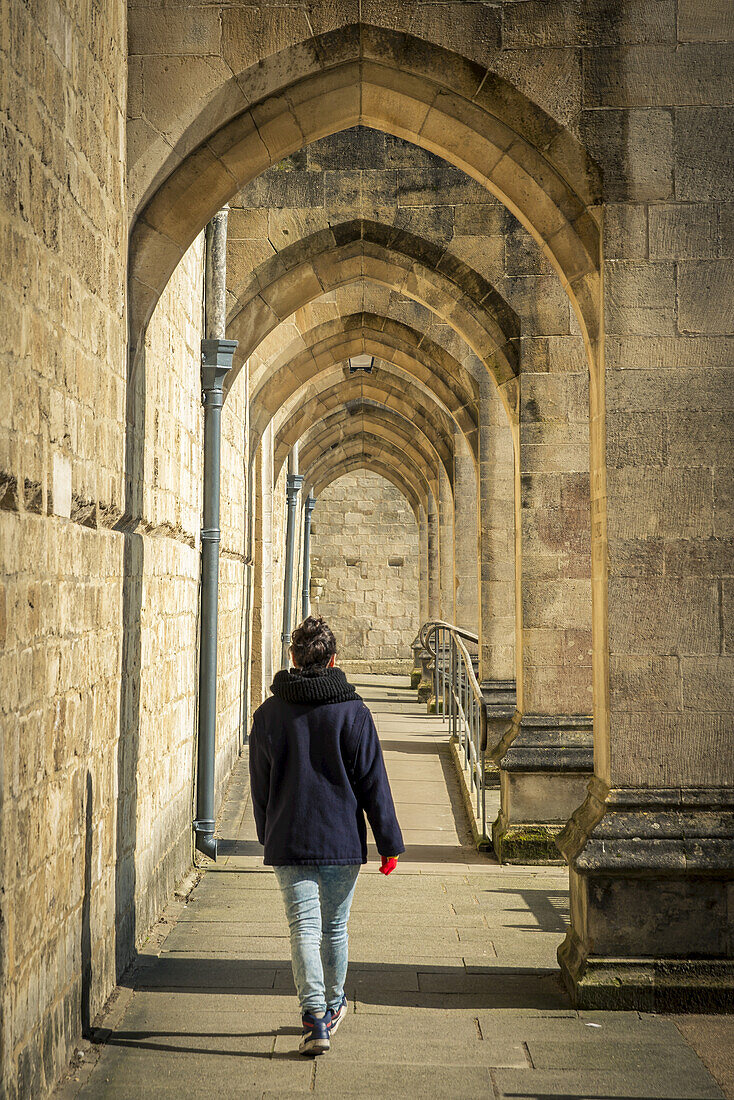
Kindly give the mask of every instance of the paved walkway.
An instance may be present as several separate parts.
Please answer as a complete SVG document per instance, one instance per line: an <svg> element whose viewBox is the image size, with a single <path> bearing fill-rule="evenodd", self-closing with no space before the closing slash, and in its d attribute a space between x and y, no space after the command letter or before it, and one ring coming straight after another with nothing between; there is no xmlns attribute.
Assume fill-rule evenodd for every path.
<svg viewBox="0 0 734 1100"><path fill-rule="evenodd" d="M614 1098L667 1100L724 1097L724 1093L671 1019L630 1013L575 1012L558 983L555 951L563 935L567 909L566 869L502 867L473 851L441 720L426 717L400 678L360 679L360 690L375 713L407 848L396 873L386 879L372 861L359 878L350 924L349 1013L326 1056L311 1061L298 1055L299 1017L290 970L287 928L274 876L262 866L248 799L246 764L241 761L233 777L219 830L224 854L188 897L173 907L145 948L87 1049L85 1061L58 1092L65 1098L281 1098L305 1094L366 1097L531 1098ZM689 1018L686 1026L707 1052L705 1037L722 1028L706 1057L723 1081L727 1067L715 1063L732 1032L729 1021Z"/></svg>

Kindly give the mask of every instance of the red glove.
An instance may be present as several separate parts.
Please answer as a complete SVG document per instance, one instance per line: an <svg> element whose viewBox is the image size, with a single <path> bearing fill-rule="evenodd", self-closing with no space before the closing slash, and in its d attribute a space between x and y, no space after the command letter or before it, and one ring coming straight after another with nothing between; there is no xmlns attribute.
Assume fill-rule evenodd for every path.
<svg viewBox="0 0 734 1100"><path fill-rule="evenodd" d="M396 868L398 860L397 856L389 857L383 856L380 869L381 874L388 875Z"/></svg>

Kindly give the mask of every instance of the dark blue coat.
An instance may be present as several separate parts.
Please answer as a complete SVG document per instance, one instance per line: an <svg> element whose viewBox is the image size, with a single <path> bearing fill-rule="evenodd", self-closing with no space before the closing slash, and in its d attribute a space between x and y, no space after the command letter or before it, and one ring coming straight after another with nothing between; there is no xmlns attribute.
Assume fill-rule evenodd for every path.
<svg viewBox="0 0 734 1100"><path fill-rule="evenodd" d="M249 746L251 791L258 839L264 846L264 862L269 865L366 863L367 855L365 813L381 856L398 855L405 850L372 715L338 668L318 673L293 670L276 674L272 695L255 711Z"/></svg>

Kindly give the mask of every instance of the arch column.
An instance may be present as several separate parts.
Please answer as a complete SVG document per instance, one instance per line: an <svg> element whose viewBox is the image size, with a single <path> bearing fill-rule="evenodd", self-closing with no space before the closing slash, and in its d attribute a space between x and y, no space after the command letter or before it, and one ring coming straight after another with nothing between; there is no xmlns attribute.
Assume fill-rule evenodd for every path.
<svg viewBox="0 0 734 1100"><path fill-rule="evenodd" d="M454 539L455 581L455 620L457 625L478 633L479 621L478 512L478 500L476 467L468 446L462 433L455 428L454 435Z"/></svg>
<svg viewBox="0 0 734 1100"><path fill-rule="evenodd" d="M426 509L421 505L419 511L419 612L421 625L428 620L430 614L429 607L429 570L428 547L428 521Z"/></svg>
<svg viewBox="0 0 734 1100"><path fill-rule="evenodd" d="M517 710L510 725L491 754L500 767L501 810L491 832L496 853L503 862L557 862L561 857L554 841L583 798L593 769L591 635L591 562L589 492L589 457L587 427L588 385L585 374L539 372L521 372L518 432L519 463L516 508L518 563L517 635L519 640Z"/></svg>
<svg viewBox="0 0 734 1100"><path fill-rule="evenodd" d="M515 619L516 597L515 528L515 452L512 427L508 421L508 415L496 387L486 374L480 379L478 412L479 424L479 448L478 481L479 516L477 525L479 574L479 678L486 703L490 744L497 741L507 728L516 708L516 632Z"/></svg>
<svg viewBox="0 0 734 1100"><path fill-rule="evenodd" d="M273 441L272 425L267 425L253 458L254 508L254 584L251 652L252 656L252 671L251 675L253 708L265 699L273 677L273 481Z"/></svg>
<svg viewBox="0 0 734 1100"><path fill-rule="evenodd" d="M419 543L418 578L419 612L419 626L423 625L430 617L429 606L429 569L428 546L428 528L427 509L421 502L419 506L417 515ZM411 673L411 688L419 688L424 680L424 664L427 660L428 655L426 650L419 644L416 638L413 644L413 652L414 664ZM419 698L423 697L422 693Z"/></svg>
<svg viewBox="0 0 734 1100"><path fill-rule="evenodd" d="M440 546L439 513L434 489L429 487L427 498L425 537L427 576L426 574L427 614L423 621L440 619ZM430 703L434 693L433 675L430 669L430 656L428 650L422 650L420 655L421 671L422 675L418 687L418 700Z"/></svg>
<svg viewBox="0 0 734 1100"><path fill-rule="evenodd" d="M455 549L454 544L454 497L447 473L442 464L438 462L439 520L439 581L440 615L446 621L451 623L455 622L454 589L455 585L454 574Z"/></svg>

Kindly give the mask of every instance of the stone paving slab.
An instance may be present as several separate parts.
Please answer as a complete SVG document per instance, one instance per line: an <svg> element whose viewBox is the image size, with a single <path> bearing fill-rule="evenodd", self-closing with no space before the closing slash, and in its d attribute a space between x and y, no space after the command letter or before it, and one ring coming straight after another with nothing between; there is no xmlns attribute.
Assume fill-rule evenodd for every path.
<svg viewBox="0 0 734 1100"><path fill-rule="evenodd" d="M246 761L237 765L220 822L221 859L204 874L185 905L180 904L162 942L154 936L122 983L120 1007L101 1020L86 1069L64 1084L58 1100L165 1098L288 1098L307 1094L389 1098L422 1097L595 1100L610 1098L670 1100L722 1097L721 1089L670 1019L634 1013L579 1013L572 1008L558 978L556 950L563 937L569 909L565 868L503 867L474 849L455 777L451 772L444 723L420 713L398 678L390 678L387 702L381 677L369 685L399 815L409 847L393 877L380 876L374 845L358 882L350 924L349 1011L328 1056L312 1061L297 1055L299 1031L286 923L276 879L263 865L249 802Z"/></svg>
<svg viewBox="0 0 734 1100"><path fill-rule="evenodd" d="M492 1086L489 1069L484 1066L427 1065L423 1066L391 1064L379 1064L378 1059L347 1063L324 1058L317 1063L314 1092L318 1095L357 1097L399 1097L404 1100L409 1097L427 1096L476 1100L480 1097L492 1097Z"/></svg>
<svg viewBox="0 0 734 1100"><path fill-rule="evenodd" d="M689 1041L715 1077L725 1095L730 1098L734 1097L734 1022L730 1016L693 1015L672 1017L669 1022Z"/></svg>
<svg viewBox="0 0 734 1100"><path fill-rule="evenodd" d="M604 1070L578 1071L508 1070L498 1069L492 1072L496 1100L599 1100L720 1100L724 1095L702 1065L696 1077L676 1076L674 1064L664 1073L625 1068L615 1071Z"/></svg>

